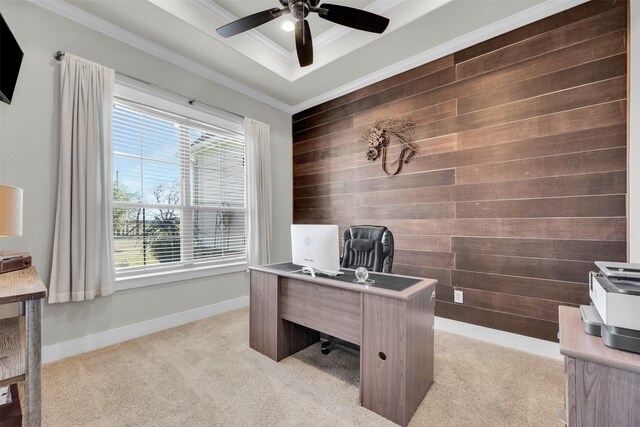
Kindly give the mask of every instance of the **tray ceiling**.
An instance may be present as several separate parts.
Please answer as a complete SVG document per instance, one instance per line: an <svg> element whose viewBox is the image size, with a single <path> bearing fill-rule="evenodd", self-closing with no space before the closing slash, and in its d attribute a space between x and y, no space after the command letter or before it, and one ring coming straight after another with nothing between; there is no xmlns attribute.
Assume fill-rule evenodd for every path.
<svg viewBox="0 0 640 427"><path fill-rule="evenodd" d="M29 0L34 3L106 33L116 32L138 47L153 45L164 57L219 82L231 86L288 112L297 111L442 56L581 3L586 0L332 0L333 3L360 8L389 17L390 25L383 35L362 32L333 24L314 15L308 17L314 39L314 64L301 69L297 63L293 34L283 32L278 25L282 17L251 31L226 39L219 36L214 29L239 17L278 6L278 0ZM104 25L96 26L96 20Z"/></svg>

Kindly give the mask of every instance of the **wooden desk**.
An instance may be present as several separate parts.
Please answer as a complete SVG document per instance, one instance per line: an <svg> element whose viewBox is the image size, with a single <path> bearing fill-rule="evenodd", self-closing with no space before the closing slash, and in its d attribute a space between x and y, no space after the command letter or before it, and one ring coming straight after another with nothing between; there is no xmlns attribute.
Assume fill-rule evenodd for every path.
<svg viewBox="0 0 640 427"><path fill-rule="evenodd" d="M640 355L606 347L601 338L584 333L579 308L559 306L560 350L565 357L566 414L568 426L597 427L613 426L617 427L636 426L640 425Z"/></svg>
<svg viewBox="0 0 640 427"><path fill-rule="evenodd" d="M42 314L41 299L45 297L47 292L34 267L8 273L0 274L0 304L17 303L21 305L21 311L24 315L6 319L0 319L0 387L21 381L25 381L24 411L26 427L36 427L41 425L41 320Z"/></svg>
<svg viewBox="0 0 640 427"><path fill-rule="evenodd" d="M381 282L385 276L411 279L412 285L400 291L356 284L349 281L290 273L296 268L291 263L251 268L250 307L250 347L274 360L279 361L318 341L319 331L360 345L360 404L398 424L406 426L422 401L433 381L434 359L434 340L433 329L436 280L393 275L371 274ZM352 276L353 271L343 270Z"/></svg>

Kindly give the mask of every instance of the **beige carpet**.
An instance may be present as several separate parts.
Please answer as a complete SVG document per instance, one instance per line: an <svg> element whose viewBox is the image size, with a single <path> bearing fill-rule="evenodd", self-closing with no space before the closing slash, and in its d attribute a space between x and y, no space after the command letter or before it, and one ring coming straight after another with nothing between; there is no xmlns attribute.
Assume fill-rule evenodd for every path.
<svg viewBox="0 0 640 427"><path fill-rule="evenodd" d="M358 405L358 356L337 349L328 356L321 355L317 344L277 364L248 347L248 310L243 309L47 365L43 373L43 426L390 426L395 425ZM435 382L411 422L412 426L559 426L555 416L563 401L563 368L561 363L446 333L436 332Z"/></svg>

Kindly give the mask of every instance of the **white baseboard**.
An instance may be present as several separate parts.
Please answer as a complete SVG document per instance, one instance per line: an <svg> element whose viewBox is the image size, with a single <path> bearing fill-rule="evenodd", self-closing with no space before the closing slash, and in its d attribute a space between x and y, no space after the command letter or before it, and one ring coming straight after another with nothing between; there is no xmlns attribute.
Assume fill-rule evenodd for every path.
<svg viewBox="0 0 640 427"><path fill-rule="evenodd" d="M563 360L563 356L560 353L559 344L543 340L475 325L439 317L435 317L435 329L505 347L557 360Z"/></svg>
<svg viewBox="0 0 640 427"><path fill-rule="evenodd" d="M223 313L249 306L249 295L186 311L165 316L86 336L50 345L43 346L42 363L48 363L68 357L87 352L147 335Z"/></svg>
<svg viewBox="0 0 640 427"><path fill-rule="evenodd" d="M249 295L238 298L182 312L169 315L122 327L50 345L43 346L43 363L50 363L68 357L87 352L133 339L230 311L249 306ZM457 321L439 317L435 317L435 328L439 330L475 339L493 344L558 360L562 360L558 344L538 339Z"/></svg>

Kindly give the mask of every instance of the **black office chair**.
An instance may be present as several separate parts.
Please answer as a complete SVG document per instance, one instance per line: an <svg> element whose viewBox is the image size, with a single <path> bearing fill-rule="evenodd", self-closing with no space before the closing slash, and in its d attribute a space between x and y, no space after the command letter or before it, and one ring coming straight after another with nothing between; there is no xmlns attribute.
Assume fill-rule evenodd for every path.
<svg viewBox="0 0 640 427"><path fill-rule="evenodd" d="M343 233L343 254L341 260L341 267L352 269L363 267L370 271L376 272L391 273L392 269L394 250L394 243L393 234L385 226L364 225L352 226ZM357 345L333 337L329 337L321 344L322 354L329 354L332 348L338 345L357 350L359 349Z"/></svg>
<svg viewBox="0 0 640 427"><path fill-rule="evenodd" d="M383 226L366 225L352 226L343 233L343 255L341 261L341 267L353 269L360 267L364 267L370 271L387 273L391 273L392 269L394 250L394 242L393 235L390 230Z"/></svg>

